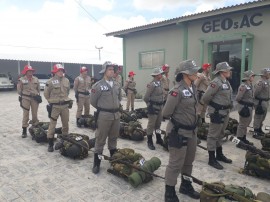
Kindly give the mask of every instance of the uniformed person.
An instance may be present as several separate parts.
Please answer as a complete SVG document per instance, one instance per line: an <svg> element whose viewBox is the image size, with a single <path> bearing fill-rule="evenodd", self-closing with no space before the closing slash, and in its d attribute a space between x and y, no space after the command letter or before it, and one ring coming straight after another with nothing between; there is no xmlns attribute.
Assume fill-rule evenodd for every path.
<svg viewBox="0 0 270 202"><path fill-rule="evenodd" d="M121 97L121 88L119 83L113 80L114 72L114 68L111 62L108 61L103 64L102 69L99 73L103 75L103 79L93 85L91 92L90 101L91 105L97 109L96 115L97 125L97 129L95 135L96 140L95 145L94 163L93 167L92 172L96 174L99 173L100 167L100 163L101 161L98 156L103 153L103 149L106 142L108 136L108 147L111 157L117 149L117 138L119 134L120 126L120 112L119 112Z"/></svg>
<svg viewBox="0 0 270 202"><path fill-rule="evenodd" d="M126 92L127 96L127 98L126 111L129 111L130 104L131 106L131 111L134 111L134 104L136 92L136 83L134 79L134 75L137 75L132 71L130 71L128 75L128 79L125 81L124 90Z"/></svg>
<svg viewBox="0 0 270 202"><path fill-rule="evenodd" d="M119 66L115 63L113 65L114 69L114 73L113 80L114 80L119 83L122 88L122 80L121 71L121 67Z"/></svg>
<svg viewBox="0 0 270 202"><path fill-rule="evenodd" d="M37 101L34 96L36 96L40 94L40 88L39 81L37 77L33 76L34 71L35 71L30 65L26 65L21 73L23 75L18 81L17 87L17 91L20 96L19 98L20 104L23 110L22 131L22 138L26 138L27 136L27 127L30 125L28 124L29 118L29 112L31 108L32 118L32 123L33 125L37 125L39 121L37 116L39 103Z"/></svg>
<svg viewBox="0 0 270 202"><path fill-rule="evenodd" d="M58 117L60 116L61 117L62 125L62 134L64 135L68 135L69 131L69 108L71 108L72 104L72 100L68 97L70 88L70 83L68 79L64 76L65 71L64 67L60 64L55 64L53 68L52 72L54 76L48 81L47 81L44 92L44 95L48 102L50 106L51 110L50 119L50 123L47 135L49 145L48 148L48 152L53 152L54 150L53 145L54 135Z"/></svg>
<svg viewBox="0 0 270 202"><path fill-rule="evenodd" d="M164 102L163 89L163 87L161 83L162 74L163 72L161 68L155 68L152 74L150 75L154 78L153 79L147 86L146 92L144 96L144 100L147 106L148 112L148 122L146 131L148 140L147 143L149 149L151 150L155 150L155 146L153 145L152 134L153 136L153 132L155 129L156 139L156 143L162 145L163 145L163 141L161 137L160 130L161 123L162 119L162 110Z"/></svg>
<svg viewBox="0 0 270 202"><path fill-rule="evenodd" d="M170 86L169 74L170 66L168 64L164 64L162 67L163 72L164 72L162 76L161 81L163 87L164 99L164 103L166 102Z"/></svg>
<svg viewBox="0 0 270 202"><path fill-rule="evenodd" d="M260 77L261 75L261 79L258 80L254 87L255 106L254 121L253 120L254 133L253 137L257 139L258 139L265 134L262 130L263 122L264 121L266 116L270 98L270 80L269 82L270 76L270 68L264 68L261 72Z"/></svg>
<svg viewBox="0 0 270 202"><path fill-rule="evenodd" d="M198 77L194 83L197 88L198 97L198 101L197 112L201 119L201 122L204 123L205 123L205 115L207 107L207 105L202 103L201 101L200 101L207 88L208 87L211 80L210 73L211 64L207 63L206 63L202 65L202 73L198 73Z"/></svg>
<svg viewBox="0 0 270 202"><path fill-rule="evenodd" d="M195 85L193 83L197 78L197 72L199 68L193 60L187 60L180 63L175 72L176 83L172 90L169 93L168 98L162 112L164 117L171 118L166 129L169 139L168 145L169 151L169 161L165 173L165 202L178 202L179 200L175 192L175 187L179 173L189 175L191 175L192 171L193 163L195 156L197 141L197 122L198 120L196 112L197 98ZM195 199L199 199L200 195L194 189L192 183L182 178L179 193L185 194Z"/></svg>
<svg viewBox="0 0 270 202"><path fill-rule="evenodd" d="M75 97L77 102L77 106L76 121L78 127L81 127L81 124L78 122L81 117L83 109L84 107L84 115L89 115L90 109L90 94L91 82L91 78L92 77L88 76L88 69L84 66L80 68L80 75L74 79L74 86L73 88L75 92Z"/></svg>
<svg viewBox="0 0 270 202"><path fill-rule="evenodd" d="M207 147L209 155L209 160L208 164L213 167L217 169L223 169L223 166L217 161L221 161L227 163L232 163L232 160L225 157L222 150L222 139L225 135L225 130L228 124L229 118L230 109L232 108L232 89L230 84L227 79L231 77L231 68L227 62L221 62L216 65L216 70L212 73L216 76L210 83L207 89L202 98L203 103L208 104L208 112L210 116L210 120L209 131L207 138Z"/></svg>
<svg viewBox="0 0 270 202"><path fill-rule="evenodd" d="M239 123L236 134L238 139L242 140L245 144L254 145L246 139L247 129L252 120L252 113L254 104L253 87L252 83L254 79L255 75L253 71L249 70L244 72L242 81L243 83L239 86L238 91L236 98L236 100L238 103ZM241 148L240 144L237 144L237 147Z"/></svg>

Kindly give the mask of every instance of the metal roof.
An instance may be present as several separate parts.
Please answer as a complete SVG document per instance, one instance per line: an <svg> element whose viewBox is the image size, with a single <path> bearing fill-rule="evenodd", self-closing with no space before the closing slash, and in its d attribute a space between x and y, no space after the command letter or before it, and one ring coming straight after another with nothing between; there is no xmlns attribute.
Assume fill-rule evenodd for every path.
<svg viewBox="0 0 270 202"><path fill-rule="evenodd" d="M184 22L196 20L213 16L220 15L225 13L229 13L257 8L261 7L270 6L270 0L259 0L255 1L224 7L212 10L193 14L179 17L170 19L163 21L158 22L135 27L118 31L107 33L104 35L109 36L113 36L123 38L125 35L140 31L152 29L166 26L178 24L182 22Z"/></svg>

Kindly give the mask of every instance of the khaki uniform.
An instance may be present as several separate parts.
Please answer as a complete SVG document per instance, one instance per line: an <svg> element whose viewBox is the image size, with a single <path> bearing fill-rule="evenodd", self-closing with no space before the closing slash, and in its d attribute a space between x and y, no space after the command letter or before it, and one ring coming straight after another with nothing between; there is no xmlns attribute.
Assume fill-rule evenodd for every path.
<svg viewBox="0 0 270 202"><path fill-rule="evenodd" d="M198 73L198 77L195 81L194 83L197 88L198 96L198 102L199 100L197 107L197 113L202 117L200 118L205 118L206 108L207 110L207 105L202 103L200 100L202 96L205 92L210 83L211 79L209 75L207 75L204 73Z"/></svg>
<svg viewBox="0 0 270 202"><path fill-rule="evenodd" d="M218 75L214 79L214 80L210 82L210 84L207 89L202 98L203 102L208 105L208 113L210 114L210 118L214 113L216 111L213 105L218 105L219 110L218 108L219 114L223 117L221 118L223 123L213 123L212 119L210 122L209 129L209 133L207 137L207 145L208 151L215 151L217 147L221 147L222 143L222 138L224 137L226 128L229 120L229 116L230 110L232 103L232 89L230 83L226 80L225 80Z"/></svg>
<svg viewBox="0 0 270 202"><path fill-rule="evenodd" d="M244 137L247 133L247 128L251 122L252 120L252 114L254 101L253 94L253 86L247 82L243 82L239 87L238 92L236 98L237 103L238 101L238 112L239 112L243 109L245 105L248 106L249 112L250 112L250 116L248 117L244 117L239 115L239 124L237 128L237 137Z"/></svg>
<svg viewBox="0 0 270 202"><path fill-rule="evenodd" d="M162 82L153 80L153 81L148 84L147 87L146 93L144 97L144 100L148 107L148 122L146 131L147 135L152 135L155 128L156 129L160 129L162 118L162 110L164 101L163 94L163 88L161 83Z"/></svg>
<svg viewBox="0 0 270 202"><path fill-rule="evenodd" d="M259 103L259 99L262 99L261 102L262 107L264 111L264 114L260 115L254 114L254 124L253 122L254 129L258 129L262 127L264 121L267 113L268 105L269 107L270 91L270 84L269 80L265 79L261 79L255 84L254 89L255 106L255 110Z"/></svg>
<svg viewBox="0 0 270 202"><path fill-rule="evenodd" d="M82 114L83 109L84 107L84 115L89 115L90 109L90 95L91 83L91 79L88 75L84 78L81 74L80 76L76 77L74 81L74 90L77 95L78 93L77 108L76 118L80 118Z"/></svg>
<svg viewBox="0 0 270 202"><path fill-rule="evenodd" d="M197 141L197 122L196 107L197 103L196 90L195 86L193 84L191 89L187 86L183 79L175 85L173 89L169 93L168 98L162 113L164 117L172 117L167 126L166 132L169 136L169 162L166 168L165 177L165 184L170 186L174 186L177 184L177 180L179 173L191 175L192 171L193 163L195 156ZM186 138L186 144L179 148L174 146L170 141L174 141L170 134L174 128L174 124L178 129L177 134L178 137L183 136ZM179 126L177 127L178 123L182 125L182 127Z"/></svg>
<svg viewBox="0 0 270 202"><path fill-rule="evenodd" d="M127 93L127 100L126 109L129 110L129 106L131 105L131 109L134 110L134 106L135 94L136 96L135 92L136 82L135 83L134 79L128 78L125 82L124 89Z"/></svg>
<svg viewBox="0 0 270 202"><path fill-rule="evenodd" d="M38 118L37 116L39 103L35 100L34 101L33 96L38 95L40 94L40 90L39 81L37 77L34 76L33 75L31 80L28 80L26 76L24 76L20 78L18 82L17 89L18 94L22 97L21 107L23 108L23 114L22 127L27 127L30 125L28 124L29 118L29 112L31 108L32 118L33 125L35 125L39 123Z"/></svg>
<svg viewBox="0 0 270 202"><path fill-rule="evenodd" d="M119 83L120 87L122 87L122 77L119 73L114 79L115 81Z"/></svg>
<svg viewBox="0 0 270 202"><path fill-rule="evenodd" d="M69 109L68 107L71 100L68 96L70 88L70 83L68 79L64 77L60 78L56 75L53 77L48 81L47 80L46 86L44 91L44 95L47 100L51 105L52 103L52 109L50 123L47 135L48 138L52 138L54 137L55 129L57 122L57 120L59 116L61 117L62 125L62 134L67 135L69 131L69 124L68 126L69 118Z"/></svg>
<svg viewBox="0 0 270 202"><path fill-rule="evenodd" d="M170 89L169 88L170 82L169 78L165 75L162 75L161 84L162 82L163 89L164 99L166 102L168 95L168 93Z"/></svg>
<svg viewBox="0 0 270 202"><path fill-rule="evenodd" d="M91 92L90 101L91 105L97 109L98 114L97 125L97 129L95 135L96 139L95 146L95 153L99 154L103 153L103 149L106 142L108 136L108 149L111 150L116 149L117 145L117 138L119 134L120 126L120 114L119 110L121 97L121 90L120 86L118 82L112 81L113 83L112 88L105 79L102 79L93 86Z"/></svg>

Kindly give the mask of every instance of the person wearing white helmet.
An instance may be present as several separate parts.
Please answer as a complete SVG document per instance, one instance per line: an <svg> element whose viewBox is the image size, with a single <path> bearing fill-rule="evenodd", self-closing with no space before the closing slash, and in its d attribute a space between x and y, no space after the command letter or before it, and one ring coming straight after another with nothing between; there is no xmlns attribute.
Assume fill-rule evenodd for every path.
<svg viewBox="0 0 270 202"><path fill-rule="evenodd" d="M54 137L55 129L59 116L61 117L62 125L62 134L64 135L68 135L69 131L69 110L72 106L72 100L68 97L70 88L70 83L68 79L64 76L65 71L64 67L60 64L57 64L53 66L52 74L55 75L48 81L47 81L44 92L44 95L47 100L49 104L47 109L48 109L50 120L49 128L47 134L48 141L49 145L48 148L48 152L53 152L54 150L53 145L54 147Z"/></svg>
<svg viewBox="0 0 270 202"><path fill-rule="evenodd" d="M75 78L74 83L75 98L76 98L77 104L76 122L78 127L81 127L80 123L78 122L82 115L83 110L84 108L84 114L85 116L89 115L90 111L90 96L91 82L91 78L92 77L88 76L88 69L84 66L80 68L80 74L79 76Z"/></svg>

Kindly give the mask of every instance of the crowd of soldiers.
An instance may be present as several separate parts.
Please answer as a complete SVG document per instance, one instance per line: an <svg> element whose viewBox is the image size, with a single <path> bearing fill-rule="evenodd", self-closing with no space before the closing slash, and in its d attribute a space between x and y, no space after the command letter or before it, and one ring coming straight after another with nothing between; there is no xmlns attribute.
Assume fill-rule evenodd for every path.
<svg viewBox="0 0 270 202"><path fill-rule="evenodd" d="M175 191L175 186L180 172L182 176L179 192L199 200L200 195L193 187L191 182L185 179L183 175L191 175L196 151L198 125L205 122L206 113L210 115L209 131L207 137L207 148L209 155L209 165L219 170L224 169L220 162L232 164L232 160L226 157L223 152L222 141L228 123L230 111L233 107L232 88L229 82L232 67L226 62L218 63L212 73L214 79L211 79L211 64L203 64L201 68L192 60L181 61L174 74L174 86L170 88L169 72L170 68L168 64L155 68L151 74L152 80L146 87L146 92L143 98L147 106L148 116L148 122L146 130L147 138L147 145L150 150L156 150L152 139L155 131L156 144L164 145L160 130L161 123L164 118L169 119L166 129L166 133L168 137L169 159L165 174L165 201L172 202L179 201ZM90 103L96 110L94 114L96 122L94 153L93 173L99 173L101 161L99 157L103 152L106 142L108 138L108 148L112 157L117 150L117 140L120 128L120 119L122 79L117 65L106 61L99 73L103 75L102 79L93 85L86 67L81 67L80 74L74 81L74 89L77 106L76 121L78 127L80 127L79 120L84 109L84 116L90 115ZM270 68L266 68L261 71L260 79L253 85L255 73L250 70L243 72L242 83L239 87L236 98L239 116L239 123L236 136L245 143L250 145L254 144L246 139L247 129L251 123L254 109L254 138L258 139L264 134L262 128L267 112L268 104L270 97ZM69 80L65 78L65 68L60 64L55 64L52 73L53 77L47 82L44 92L44 96L48 102L47 108L50 120L47 136L48 140L48 152L54 152L54 136L57 119L61 116L62 126L62 134L66 136L69 132L69 110L74 102L69 97L70 85ZM20 105L23 110L22 131L22 138L26 138L30 109L32 113L32 125L38 124L38 107L41 100L39 82L33 74L35 70L30 65L26 65L22 72L23 76L19 80L17 88L19 96ZM130 71L123 87L127 97L126 111L134 110L134 103L136 92L135 72Z"/></svg>

